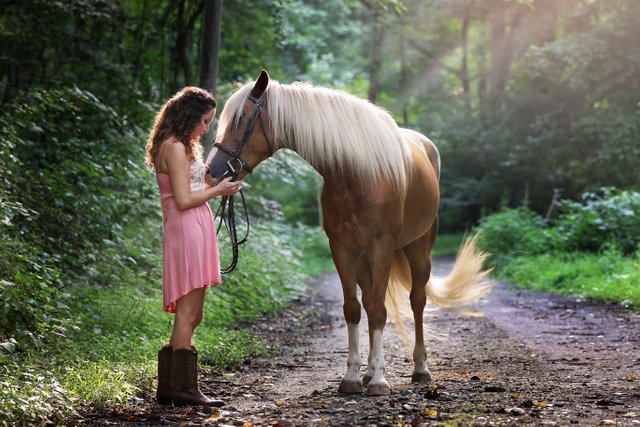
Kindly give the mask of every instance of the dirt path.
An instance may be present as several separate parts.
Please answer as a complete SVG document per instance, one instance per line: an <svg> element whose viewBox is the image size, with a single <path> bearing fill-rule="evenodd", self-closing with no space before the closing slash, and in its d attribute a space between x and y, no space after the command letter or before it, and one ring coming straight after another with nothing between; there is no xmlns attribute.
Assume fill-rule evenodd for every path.
<svg viewBox="0 0 640 427"><path fill-rule="evenodd" d="M510 290L501 282L486 300L473 306L485 317L466 317L455 313L439 311L426 323L437 332L447 334L444 340L430 340L429 366L434 378L431 385L410 384L412 365L392 325L385 329L385 352L387 378L393 388L390 396L341 395L337 393L338 382L346 369L347 338L342 313L342 297L337 275L327 275L313 283L313 297L298 302L277 319L269 319L253 329L276 347L278 356L248 360L239 370L220 377L206 377L205 387L229 403L222 411L205 411L201 408L163 408L156 405L143 405L133 417L128 410L128 422L140 425L286 426L509 425L640 425L640 314L627 312L616 306L591 303L563 297L520 290ZM443 276L452 265L449 260L436 260L435 273ZM368 341L365 326L361 328L361 349L365 364ZM104 424L124 421L113 416L86 421Z"/></svg>

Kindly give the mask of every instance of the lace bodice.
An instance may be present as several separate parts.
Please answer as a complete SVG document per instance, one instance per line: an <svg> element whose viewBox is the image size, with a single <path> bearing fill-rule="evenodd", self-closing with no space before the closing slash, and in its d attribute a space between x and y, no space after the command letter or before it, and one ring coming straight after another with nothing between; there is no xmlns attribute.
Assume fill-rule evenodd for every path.
<svg viewBox="0 0 640 427"><path fill-rule="evenodd" d="M190 165L190 191L195 192L204 191L205 187L205 176L207 169L203 161L200 158Z"/></svg>

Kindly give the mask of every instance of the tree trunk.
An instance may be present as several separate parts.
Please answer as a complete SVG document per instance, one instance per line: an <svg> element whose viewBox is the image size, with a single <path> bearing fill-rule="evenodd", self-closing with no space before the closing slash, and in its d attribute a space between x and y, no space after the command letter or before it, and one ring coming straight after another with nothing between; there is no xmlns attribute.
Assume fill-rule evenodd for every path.
<svg viewBox="0 0 640 427"><path fill-rule="evenodd" d="M369 102L376 103L379 89L379 73L382 63L382 46L384 35L384 27L382 23L382 10L377 6L374 11L373 23L372 46L372 54L369 79L370 81L368 96Z"/></svg>
<svg viewBox="0 0 640 427"><path fill-rule="evenodd" d="M177 5L176 30L176 37L174 45L171 51L171 75L170 88L172 93L177 92L181 86L179 82L179 71L181 67L181 57L184 56L184 51L186 47L185 21L184 16L184 6L185 0L180 0Z"/></svg>
<svg viewBox="0 0 640 427"><path fill-rule="evenodd" d="M463 97L467 114L471 114L471 103L470 84L468 64L468 38L470 19L470 11L471 5L468 5L465 10L461 32L463 55L460 76L463 88Z"/></svg>
<svg viewBox="0 0 640 427"><path fill-rule="evenodd" d="M478 71L478 93L477 93L480 109L486 100L487 90L487 50L486 48L488 43L486 19L486 11L484 7L480 9L479 19L480 23L480 34L477 52L478 64L477 63Z"/></svg>
<svg viewBox="0 0 640 427"><path fill-rule="evenodd" d="M145 25L147 18L148 4L148 0L143 0L142 10L140 14L140 21L137 26L137 30L135 38L137 46L135 56L133 59L132 69L131 86L131 94L133 94L135 87L141 64L141 57L144 46L145 32Z"/></svg>
<svg viewBox="0 0 640 427"><path fill-rule="evenodd" d="M223 0L205 0L204 9L202 28L203 28L203 39L201 57L201 64L200 85L215 94L217 89L217 82L219 67L219 56L221 33L221 17L223 4Z"/></svg>
<svg viewBox="0 0 640 427"><path fill-rule="evenodd" d="M490 94L494 99L500 96L503 92L506 81L506 41L505 2L502 0L494 0L491 4L493 6L490 19L491 33L491 55Z"/></svg>
<svg viewBox="0 0 640 427"><path fill-rule="evenodd" d="M408 115L407 106L408 102L407 98L408 88L407 74L406 55L405 23L402 15L399 16L400 36L399 42L400 54L400 66L399 93L403 100L402 107L403 126L408 126Z"/></svg>
<svg viewBox="0 0 640 427"><path fill-rule="evenodd" d="M491 14L491 66L490 93L494 101L500 99L505 89L516 48L516 44L515 35L522 20L526 13L530 13L530 9L525 5L507 3L503 0L494 0L492 4L493 8ZM507 22L508 11L512 12L510 16L509 22Z"/></svg>

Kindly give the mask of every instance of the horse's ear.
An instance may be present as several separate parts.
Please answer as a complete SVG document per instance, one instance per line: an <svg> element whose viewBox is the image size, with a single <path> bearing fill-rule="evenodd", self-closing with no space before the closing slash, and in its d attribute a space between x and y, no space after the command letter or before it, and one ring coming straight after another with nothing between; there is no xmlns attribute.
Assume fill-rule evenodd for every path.
<svg viewBox="0 0 640 427"><path fill-rule="evenodd" d="M250 94L253 98L259 98L263 94L267 87L270 79L268 74L266 70L262 69L262 70L256 81L256 82Z"/></svg>

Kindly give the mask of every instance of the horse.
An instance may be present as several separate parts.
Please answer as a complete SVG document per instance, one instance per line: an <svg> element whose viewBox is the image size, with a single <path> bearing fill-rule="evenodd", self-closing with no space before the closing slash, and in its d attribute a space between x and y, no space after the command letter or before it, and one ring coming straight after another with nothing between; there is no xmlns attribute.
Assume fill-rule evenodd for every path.
<svg viewBox="0 0 640 427"><path fill-rule="evenodd" d="M211 176L218 180L231 173L241 179L278 150L286 148L292 150L314 167L324 180L321 198L324 231L328 237L331 253L342 287L344 299L343 311L348 331L347 370L339 385L339 393L364 393L371 395L387 395L392 389L384 376L383 333L389 312L401 324L399 303L408 294L415 327L412 382L427 383L433 379L427 365L427 353L424 339L423 314L427 300L441 306L467 303L485 295L492 287L482 266L486 255L475 248L475 238L465 239L451 273L444 278L431 277L431 251L435 244L438 226L440 155L432 141L416 131L400 128L387 111L344 91L300 82L283 84L271 79L263 69L258 78L240 87L229 97L220 116L215 142L208 161ZM362 302L368 318L369 348L367 371L360 377L359 325L361 317L361 305L357 295L357 286L361 288Z"/></svg>

